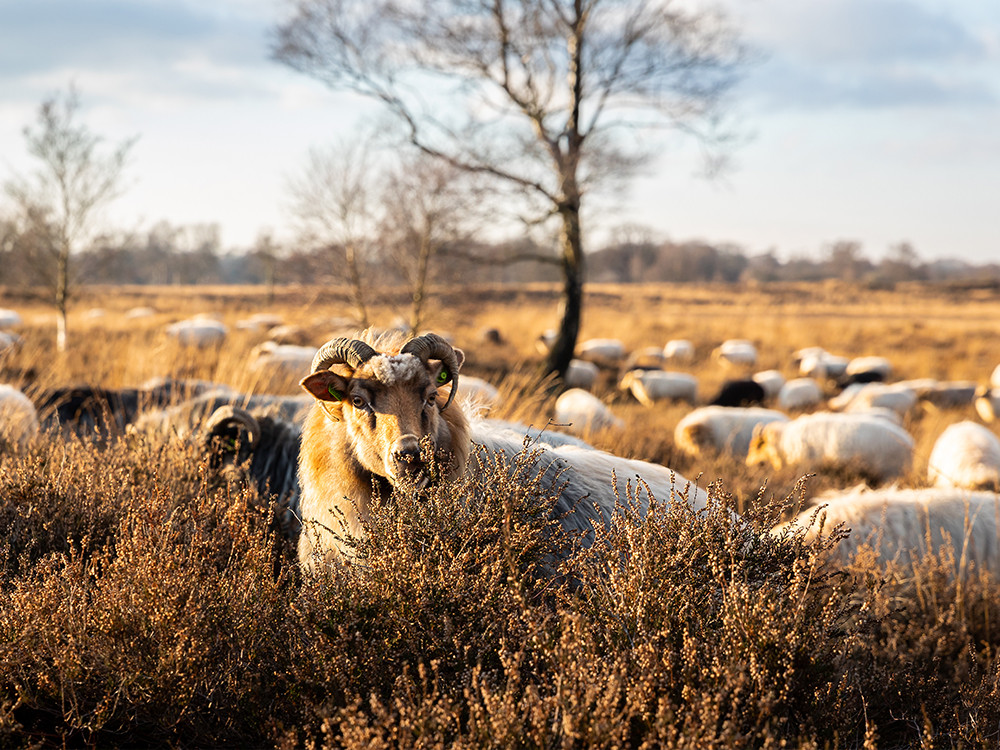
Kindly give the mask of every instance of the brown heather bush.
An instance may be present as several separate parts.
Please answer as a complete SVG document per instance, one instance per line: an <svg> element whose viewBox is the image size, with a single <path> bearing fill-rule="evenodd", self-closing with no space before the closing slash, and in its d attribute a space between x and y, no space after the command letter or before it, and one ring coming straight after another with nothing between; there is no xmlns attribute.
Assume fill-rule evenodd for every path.
<svg viewBox="0 0 1000 750"><path fill-rule="evenodd" d="M666 405L647 410L610 391L610 377L602 394L629 425L629 431L588 436L601 448L663 463L710 487L711 505L703 512L657 502L647 519L623 518L588 548L560 533L548 514L559 488L538 481L526 456L418 497L399 492L381 501L354 563L304 577L294 563L294 549L273 534L272 509L250 489L213 477L204 456L181 444L122 439L101 445L45 437L21 456L0 455L0 747L563 748L1000 748L1000 584L985 571L971 570L957 582L955 553L928 556L913 569L877 566L874 553L862 552L845 571L824 564L841 531L811 542L794 533L773 537L766 530L796 507L812 505L817 492L858 482L856 472L820 468L806 480L798 470L746 467L724 456L688 457L674 447L671 433L687 408ZM751 337L762 350L761 368L778 367L790 377L790 352L816 342L842 354L883 353L898 365L898 376L985 380L1000 356L997 300L915 289L908 295L805 285L769 290L651 287L591 290L583 336L621 336L631 348L681 337L694 339L699 356L691 367L707 395L726 377L707 358L723 337ZM188 352L165 340L159 327L175 318L221 308L227 323L259 308L259 298L216 290L188 297L163 289L154 301L132 290L98 298L111 311L152 302L162 313L148 323L76 322L89 336L53 367L48 311L26 312L25 345L0 364L3 380L30 388L82 383L127 387L154 375L210 378L244 389L256 385L244 366L259 337L236 331L219 351ZM506 401L492 415L545 425L552 400L530 383L534 339L552 315L550 291L484 292L471 307L456 296L434 313L433 327L452 332L469 357L464 371L499 382ZM344 301L321 290L290 290L277 298L288 320L311 320L318 345L329 332L320 322L343 314ZM901 484L920 487L932 441L949 423L976 416L968 409L918 411L905 422L917 443L915 466ZM479 327L501 324L505 344L477 344Z"/></svg>

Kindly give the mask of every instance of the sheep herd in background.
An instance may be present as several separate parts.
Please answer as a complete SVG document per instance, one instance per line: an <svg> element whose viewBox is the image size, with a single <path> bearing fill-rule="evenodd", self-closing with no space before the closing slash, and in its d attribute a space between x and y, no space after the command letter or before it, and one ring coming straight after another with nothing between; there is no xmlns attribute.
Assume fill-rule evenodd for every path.
<svg viewBox="0 0 1000 750"><path fill-rule="evenodd" d="M710 397L700 398L698 377L687 371L695 360L695 344L680 339L630 352L618 339L582 340L550 416L538 415L545 428L483 417L501 397L495 383L460 373L463 351L436 334L408 338L398 332L334 339L318 349L295 340L299 332L265 313L236 324L239 329L273 331L274 337L252 349L247 367L264 376L302 381L307 394L294 396L238 392L217 383L162 378L128 389L65 386L27 395L11 385L0 385L0 451L23 451L39 433L106 439L120 435L175 436L201 446L220 472L246 470L261 492L278 498L280 529L298 545L300 562L309 567L319 559L351 556L345 535L359 536L373 488L409 485L419 489L434 479L438 460L451 477L475 469L492 454L511 458L529 446L544 478L566 485L557 511L564 528L580 531L608 523L622 495L613 482L645 481L655 497L667 502L681 495L696 508L704 506L708 494L667 467L601 452L582 440L595 431L628 429L613 405L625 396L648 408L667 401L689 409L673 430L674 446L692 458L715 453L750 466L792 467L803 473L821 467L854 470L874 486L828 492L818 497L827 529L843 521L853 532L837 549L843 561L874 535L883 559L922 555L928 540L934 547L946 539L964 543L967 558L1000 574L997 531L1000 482L1000 441L991 429L968 420L953 424L938 437L927 464L927 487L903 489L890 484L912 470L915 443L904 427L906 416L923 403L935 408L974 408L985 423L995 422L1000 407L1000 365L986 387L971 381L941 382L929 379L893 382L893 364L883 357L843 357L816 346L796 352L790 366L797 374L788 380L778 369L755 371L761 356L752 341L725 340L711 352L710 363L725 370L728 379ZM229 331L219 320L204 316L167 325L164 333L185 347L219 346ZM22 342L11 330L22 324L15 311L0 310L0 357ZM795 525L818 528L821 517L809 508L773 534ZM615 382L610 399L596 395L610 378ZM640 514L649 500L634 494ZM552 337L543 333L538 344L543 349Z"/></svg>

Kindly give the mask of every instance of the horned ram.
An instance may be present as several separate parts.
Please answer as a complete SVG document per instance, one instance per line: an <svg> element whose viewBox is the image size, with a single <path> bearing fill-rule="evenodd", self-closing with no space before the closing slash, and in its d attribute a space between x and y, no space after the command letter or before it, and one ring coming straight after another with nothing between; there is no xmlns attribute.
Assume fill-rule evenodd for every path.
<svg viewBox="0 0 1000 750"><path fill-rule="evenodd" d="M454 403L464 353L433 333L408 339L390 333L377 337L367 333L355 339L333 339L321 348L313 362L312 371L301 384L316 399L304 426L299 460L300 508L303 527L298 550L300 562L309 569L324 561L353 558L356 551L349 538L362 538L364 521L370 514L375 493L387 498L394 486L417 490L476 469L481 445L487 455L516 456L525 446L511 430L494 428L487 422L470 422L459 404ZM553 511L563 528L588 533L583 542L592 541L594 527L609 523L617 503L615 479L622 484L641 478L662 503L684 494L695 508L705 506L707 494L663 466L621 458L588 447L536 445L539 471L564 487ZM649 499L640 499L640 513Z"/></svg>

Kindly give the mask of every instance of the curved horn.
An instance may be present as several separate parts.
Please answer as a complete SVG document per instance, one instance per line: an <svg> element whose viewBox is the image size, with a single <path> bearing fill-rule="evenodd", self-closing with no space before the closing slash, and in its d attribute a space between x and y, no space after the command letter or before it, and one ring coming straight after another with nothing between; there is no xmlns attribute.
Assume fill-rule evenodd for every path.
<svg viewBox="0 0 1000 750"><path fill-rule="evenodd" d="M318 350L312 362L312 373L328 369L333 364L346 364L355 369L372 357L378 354L369 344L356 339L338 338L329 341Z"/></svg>
<svg viewBox="0 0 1000 750"><path fill-rule="evenodd" d="M261 429L257 420L246 410L232 405L224 405L215 410L206 422L205 431L208 438L219 433L220 429L230 423L234 422L243 426L248 430L250 443L254 445L258 443L261 436Z"/></svg>
<svg viewBox="0 0 1000 750"><path fill-rule="evenodd" d="M457 392L459 363L454 348L442 337L433 333L428 333L411 339L405 343L401 349L400 354L410 353L425 363L431 358L438 359L442 361L452 382L451 389L447 400L442 409L446 409L454 398Z"/></svg>

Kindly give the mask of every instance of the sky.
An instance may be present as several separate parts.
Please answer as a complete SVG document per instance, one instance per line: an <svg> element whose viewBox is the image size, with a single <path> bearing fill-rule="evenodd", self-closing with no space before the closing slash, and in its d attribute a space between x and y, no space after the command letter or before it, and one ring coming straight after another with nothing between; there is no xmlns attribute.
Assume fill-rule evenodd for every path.
<svg viewBox="0 0 1000 750"><path fill-rule="evenodd" d="M739 139L728 170L714 179L704 178L699 144L674 137L614 204L594 205L586 219L594 240L623 222L647 226L664 239L735 243L751 253L771 251L784 258L820 255L833 241L856 240L874 260L902 241L909 242L922 259L954 258L976 263L1000 261L1000 0L721 0L755 52L756 60L733 93L729 111ZM22 134L44 99L75 86L81 98L81 122L113 143L138 135L126 177L128 191L111 207L109 223L137 231L163 220L177 226L217 222L224 248L249 248L263 231L282 241L292 238L287 182L304 165L310 148L329 145L375 113L373 105L355 96L335 91L270 59L270 30L286 8L277 0L0 0L0 182L33 169Z"/></svg>

